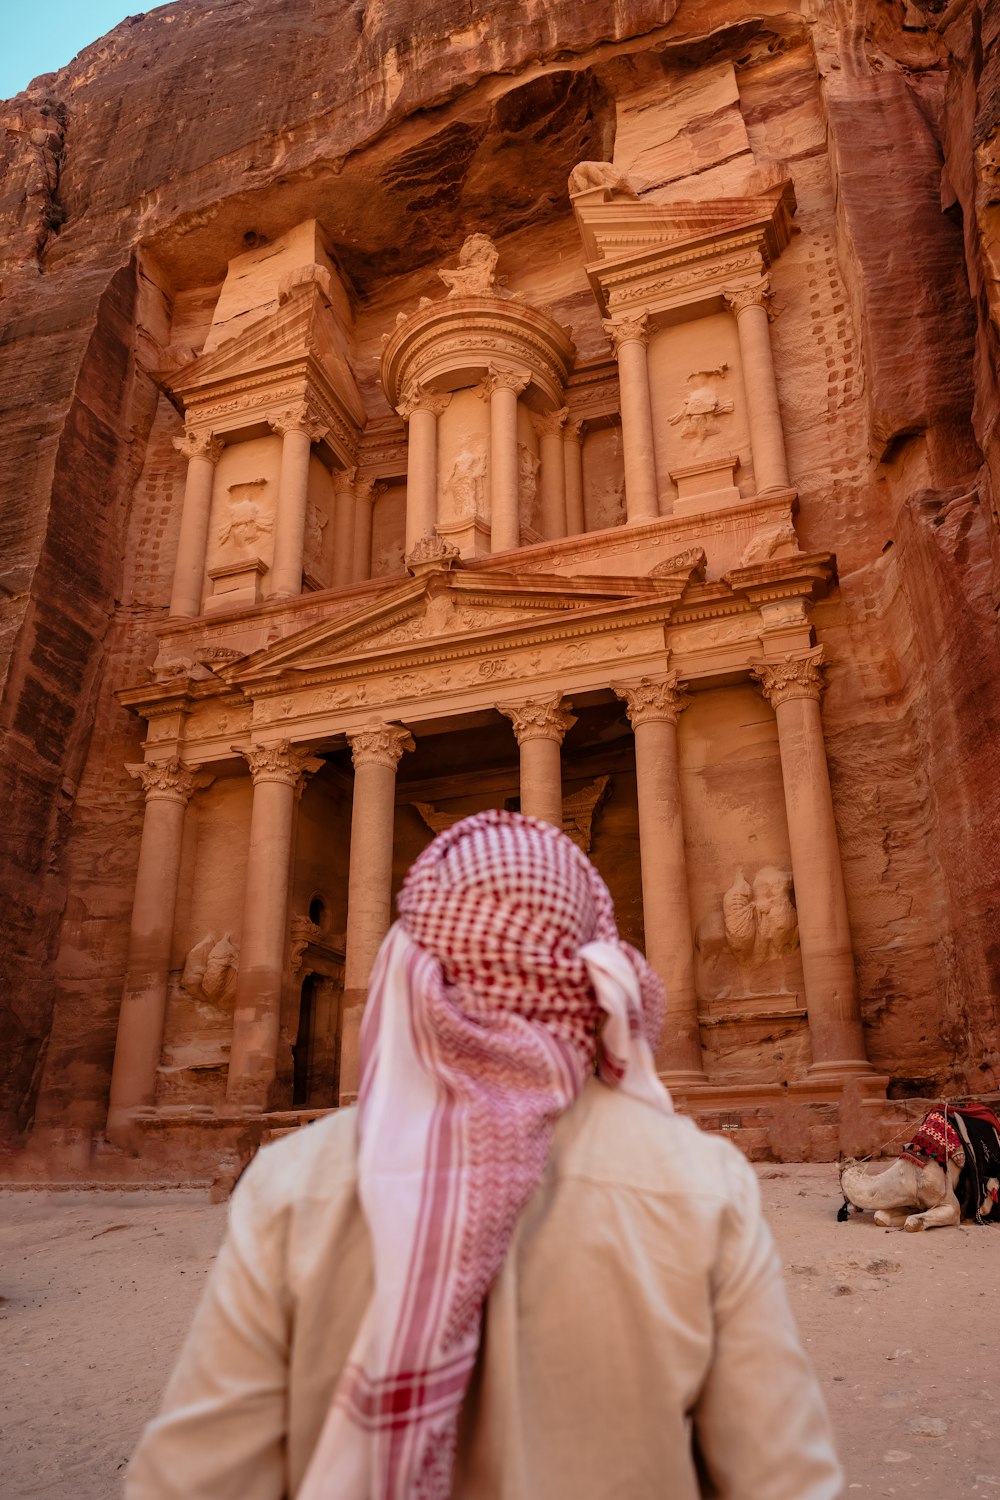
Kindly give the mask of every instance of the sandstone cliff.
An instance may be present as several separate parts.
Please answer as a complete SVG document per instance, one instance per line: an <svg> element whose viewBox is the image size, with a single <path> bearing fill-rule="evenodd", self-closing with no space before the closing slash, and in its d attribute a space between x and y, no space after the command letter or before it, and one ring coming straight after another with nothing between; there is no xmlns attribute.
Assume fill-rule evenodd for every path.
<svg viewBox="0 0 1000 1500"><path fill-rule="evenodd" d="M150 625L165 615L174 477L150 462L165 409L153 379L181 322L194 331L232 256L317 217L361 303L382 283L452 254L468 230L504 236L566 215L566 173L580 158L612 159L624 93L704 91L704 102L680 114L667 175L683 197L709 193L734 158L788 163L812 249L796 274L804 312L774 325L783 378L781 397L813 495L800 520L803 545L836 545L841 585L816 616L837 657L825 714L870 1053L904 1091L995 1088L1000 1010L1000 789L995 750L1000 713L997 368L1000 308L1000 15L974 0L785 0L432 2L409 8L347 0L180 0L135 18L5 106L0 209L0 487L0 620L3 933L0 937L0 1108L13 1131L30 1124L51 1035L62 1081L51 1097L90 1126L101 1119L118 996L140 807L120 767L137 756L138 730L111 695L153 659ZM722 64L737 81L736 99L712 94ZM645 149L637 110L635 160Z"/></svg>

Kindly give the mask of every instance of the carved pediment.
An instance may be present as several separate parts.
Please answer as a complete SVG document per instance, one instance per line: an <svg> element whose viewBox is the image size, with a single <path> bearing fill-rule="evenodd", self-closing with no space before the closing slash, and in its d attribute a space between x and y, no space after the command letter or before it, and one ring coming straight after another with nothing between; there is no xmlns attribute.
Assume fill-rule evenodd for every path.
<svg viewBox="0 0 1000 1500"><path fill-rule="evenodd" d="M409 654L415 649L466 649L478 636L493 640L498 632L559 632L560 626L600 612L636 605L672 603L680 598L687 580L678 574L662 579L624 578L567 578L534 574L529 579L499 574L474 575L463 571L409 580L367 602L363 608L285 639L242 661L224 676L235 685L293 674L308 674L388 654Z"/></svg>

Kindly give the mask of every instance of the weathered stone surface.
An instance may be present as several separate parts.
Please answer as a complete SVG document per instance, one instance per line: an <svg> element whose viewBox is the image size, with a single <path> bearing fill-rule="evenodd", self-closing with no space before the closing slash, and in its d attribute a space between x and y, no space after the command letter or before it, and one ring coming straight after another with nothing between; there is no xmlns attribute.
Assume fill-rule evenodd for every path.
<svg viewBox="0 0 1000 1500"><path fill-rule="evenodd" d="M112 695L138 685L153 662L204 687L219 664L352 614L404 573L405 429L376 381L383 340L430 295L472 231L497 241L504 292L544 310L573 336L577 381L607 390L582 438L583 515L609 542L527 553L523 575L649 576L664 557L706 544L709 578L788 552L791 512L707 543L696 524L646 544L625 528L626 497L616 373L571 214L566 179L578 161L612 162L646 202L688 213L794 184L794 234L770 267L771 341L800 548L837 554L839 585L811 607L830 664L824 719L868 1053L896 1093L993 1088L1000 1014L1000 779L997 775L1000 438L1000 23L992 7L865 3L851 9L744 0L436 4L408 10L314 0L184 0L123 25L5 107L0 157L0 491L0 782L6 814L0 848L6 919L0 943L0 1110L12 1131L100 1130L104 1119L142 817L124 762L142 759L141 728ZM339 288L330 306L366 419L360 460L371 485L371 582L226 624L224 595L203 640L224 656L194 661L182 632L157 638L170 595L185 478L178 399L162 393L198 356L282 310L282 292L252 292L226 269L316 220ZM774 725L740 741L760 702L746 685L727 698L703 691L678 725L695 925L740 866L787 865ZM249 791L226 774L195 812L185 851L165 1038L163 1101L218 1103L226 1024L180 987L184 956L201 937L230 928L246 861ZM729 488L751 498L753 465L734 324L724 310L665 335L650 356L659 465L735 406ZM567 791L610 773L613 791L595 818L592 855L613 884L628 934L642 937L634 760L622 721L591 719L589 704L565 744ZM321 891L342 932L350 767L334 759L305 795L295 912ZM707 1026L705 1054L720 1076L783 1082L807 1065L803 1020ZM467 734L465 771L484 785L444 795L417 740L413 796L456 813L517 795L515 751L480 724ZM488 410L460 389L440 429L448 472L487 482L464 435L486 442ZM223 475L234 505L253 503L270 528L281 438L262 426L255 468ZM328 589L339 501L321 475L310 489L313 582ZM406 722L432 683L403 668L349 707ZM191 733L209 757L247 732L249 710L234 697L197 711ZM278 1084L291 1089L298 997L288 992L278 1042ZM428 834L415 813L399 811L395 879ZM717 401L689 430L672 419L710 374ZM499 698L535 669L527 649L495 663ZM724 649L726 625L690 624L676 650ZM521 518L523 542L538 536L546 476L532 472L538 503ZM291 696L258 702L258 727L299 712ZM430 600L420 638L446 634L446 604ZM534 432L522 423L521 481L540 461ZM212 842L231 874L212 883L199 861ZM340 865L323 869L323 830L337 829ZM557 670L586 675L586 656L566 647ZM229 565L216 529L212 567Z"/></svg>

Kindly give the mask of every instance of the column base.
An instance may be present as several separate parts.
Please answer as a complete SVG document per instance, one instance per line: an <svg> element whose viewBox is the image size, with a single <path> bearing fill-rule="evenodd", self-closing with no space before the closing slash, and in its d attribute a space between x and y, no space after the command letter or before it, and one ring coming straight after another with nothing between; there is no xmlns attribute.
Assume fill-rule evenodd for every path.
<svg viewBox="0 0 1000 1500"><path fill-rule="evenodd" d="M864 1058L835 1060L812 1064L807 1070L807 1079L820 1083L844 1081L853 1078L871 1078L875 1076L875 1067Z"/></svg>
<svg viewBox="0 0 1000 1500"><path fill-rule="evenodd" d="M702 1071L694 1070L667 1070L658 1070L659 1078L669 1090L679 1092L692 1087L706 1086L709 1081L707 1074Z"/></svg>

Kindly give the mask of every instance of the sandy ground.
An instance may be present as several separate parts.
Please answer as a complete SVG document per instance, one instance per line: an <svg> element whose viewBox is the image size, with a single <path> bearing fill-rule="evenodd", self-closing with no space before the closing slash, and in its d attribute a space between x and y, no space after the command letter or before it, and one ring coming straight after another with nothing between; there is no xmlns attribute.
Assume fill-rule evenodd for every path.
<svg viewBox="0 0 1000 1500"><path fill-rule="evenodd" d="M915 1235L878 1229L867 1214L838 1225L835 1168L824 1166L762 1167L762 1188L800 1327L827 1394L847 1475L847 1494L961 1499L1000 1496L999 1419L994 1410L997 1298L1000 1281L1000 1230L970 1226ZM142 1424L151 1415L224 1227L226 1209L208 1204L204 1191L174 1192L1 1192L0 1205L0 1489L5 1499L110 1500L119 1494L121 1475Z"/></svg>

